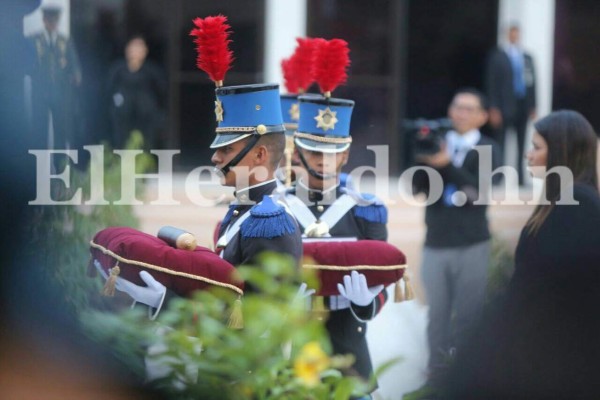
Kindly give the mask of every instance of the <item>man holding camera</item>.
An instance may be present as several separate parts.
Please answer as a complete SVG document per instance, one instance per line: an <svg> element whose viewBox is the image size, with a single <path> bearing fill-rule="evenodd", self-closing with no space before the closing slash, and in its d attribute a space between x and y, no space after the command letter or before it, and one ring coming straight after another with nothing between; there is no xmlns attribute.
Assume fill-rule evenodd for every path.
<svg viewBox="0 0 600 400"><path fill-rule="evenodd" d="M447 112L454 128L443 136L438 151L418 154L416 158L423 166L433 168L442 179L443 188L429 187L436 181L429 181L429 176L423 169L416 172L413 183L415 191L428 194L441 190L442 196L426 208L425 220L427 228L421 271L429 309L428 341L430 350L428 386L435 388L441 386L446 365L460 345L465 333L481 311L484 300L490 251L490 235L486 213L486 205L473 204L480 198L479 191L479 152L475 146L492 146L492 165L495 169L499 163L498 146L490 139L482 135L479 130L487 121L486 101L484 95L475 89L460 89L455 95Z"/></svg>

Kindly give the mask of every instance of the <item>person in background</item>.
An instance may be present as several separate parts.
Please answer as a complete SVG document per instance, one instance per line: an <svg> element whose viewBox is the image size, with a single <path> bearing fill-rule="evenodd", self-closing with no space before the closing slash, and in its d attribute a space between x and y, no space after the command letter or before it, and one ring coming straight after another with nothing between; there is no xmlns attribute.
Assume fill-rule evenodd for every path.
<svg viewBox="0 0 600 400"><path fill-rule="evenodd" d="M494 131L493 138L499 143L505 164L506 160L504 153L505 141L508 129L513 128L516 133L518 146L517 163L519 184L524 185L524 175L523 165L527 123L536 117L536 76L532 57L521 48L520 43L521 32L518 25L513 24L508 28L507 35L508 42L505 47L496 49L489 57L486 74L486 90L490 105L489 112L489 123Z"/></svg>
<svg viewBox="0 0 600 400"><path fill-rule="evenodd" d="M490 232L486 215L487 208L486 204L475 204L476 200L486 195L479 190L479 168L481 155L476 147L485 146L491 148L492 166L494 170L498 166L499 154L495 142L481 134L479 130L488 120L486 97L476 89L467 88L457 91L448 109L448 114L454 128L446 133L442 146L435 154L417 156L423 165L435 169L442 179L441 198L426 207L425 218L427 229L422 259L421 275L429 310L429 321L427 329L427 336L430 354L428 365L428 378L425 386L414 393L433 393L442 386L449 362L456 352L460 352L465 335L479 316L484 303L491 249ZM432 183L423 169L414 174L414 191L428 194L436 189L429 187Z"/></svg>
<svg viewBox="0 0 600 400"><path fill-rule="evenodd" d="M36 55L36 61L31 72L32 86L32 124L34 131L34 136L41 138L45 141L36 145L46 149L45 142L48 135L50 125L53 133L53 149L65 149L68 145L73 149L76 138L74 136L74 116L76 108L75 97L75 89L81 85L82 75L78 56L72 39L65 36L58 32L58 25L62 11L59 5L48 5L42 7L44 30L29 37L35 49Z"/></svg>
<svg viewBox="0 0 600 400"><path fill-rule="evenodd" d="M141 36L133 36L127 43L125 49L125 59L117 61L110 67L108 82L108 88L111 100L111 113L113 124L113 130L112 145L117 149L123 148L133 130L140 130L144 138L144 148L148 150L153 149L158 143L158 137L165 118L163 101L166 95L166 80L163 73L157 64L147 58L148 54L148 49L145 39Z"/></svg>
<svg viewBox="0 0 600 400"><path fill-rule="evenodd" d="M505 296L490 309L482 323L473 333L469 348L457 358L455 368L449 378L449 398L459 398L596 399L600 390L600 381L596 378L600 367L600 323L598 311L600 299L600 200L596 168L597 156L597 137L590 123L577 111L563 110L554 112L536 122L531 148L527 155L528 165L534 179L542 179L544 183L542 198L522 230L515 254L515 271ZM557 168L564 169L559 175Z"/></svg>

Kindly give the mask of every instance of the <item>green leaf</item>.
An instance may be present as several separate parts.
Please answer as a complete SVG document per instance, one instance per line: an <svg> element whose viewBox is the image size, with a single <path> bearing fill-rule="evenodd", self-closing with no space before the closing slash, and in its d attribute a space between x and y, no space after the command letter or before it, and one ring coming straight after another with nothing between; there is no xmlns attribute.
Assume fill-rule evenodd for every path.
<svg viewBox="0 0 600 400"><path fill-rule="evenodd" d="M343 379L338 382L333 393L333 400L345 400L349 399L354 389L354 383L349 379Z"/></svg>

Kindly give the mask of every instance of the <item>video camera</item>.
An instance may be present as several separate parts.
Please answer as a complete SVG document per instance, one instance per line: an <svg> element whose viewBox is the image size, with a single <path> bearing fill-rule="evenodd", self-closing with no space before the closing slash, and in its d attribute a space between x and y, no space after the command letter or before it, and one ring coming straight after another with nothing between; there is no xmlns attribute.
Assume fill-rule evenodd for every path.
<svg viewBox="0 0 600 400"><path fill-rule="evenodd" d="M420 155L433 155L440 151L442 143L445 139L445 135L448 130L452 129L452 125L451 120L447 118L431 119L430 120L421 118L413 120L404 120L403 127L409 133L411 140L411 147L413 150L413 157Z"/></svg>

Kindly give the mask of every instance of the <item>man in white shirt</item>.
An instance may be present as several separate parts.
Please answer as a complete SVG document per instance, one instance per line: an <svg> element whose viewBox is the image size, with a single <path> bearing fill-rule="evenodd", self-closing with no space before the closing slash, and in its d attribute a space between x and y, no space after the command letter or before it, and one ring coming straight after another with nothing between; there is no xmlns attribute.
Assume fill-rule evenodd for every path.
<svg viewBox="0 0 600 400"><path fill-rule="evenodd" d="M460 352L461 345L470 328L480 313L484 300L491 246L490 233L486 216L486 205L474 204L479 198L479 172L480 154L474 146L491 146L493 170L498 166L499 156L495 142L480 133L479 129L486 123L488 116L485 97L478 90L468 88L459 90L455 95L448 109L448 115L452 121L453 129L447 133L441 148L436 154L417 156L421 163L436 170L442 178L441 198L426 207L425 218L427 229L422 259L421 275L429 308L428 341L430 350L428 387L438 388L443 385L448 362L457 348ZM431 183L425 171L421 170L414 174L414 191L427 193L439 189L430 188Z"/></svg>

